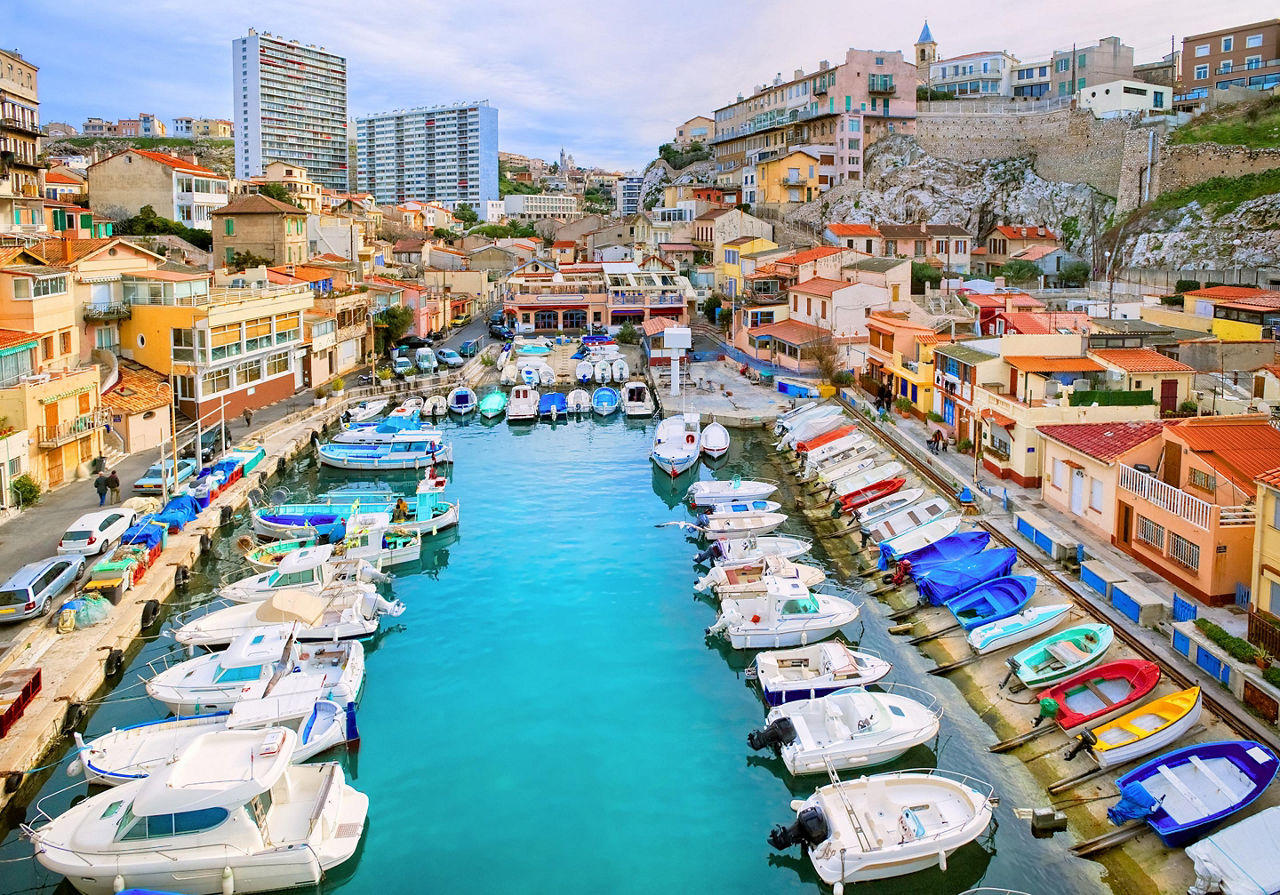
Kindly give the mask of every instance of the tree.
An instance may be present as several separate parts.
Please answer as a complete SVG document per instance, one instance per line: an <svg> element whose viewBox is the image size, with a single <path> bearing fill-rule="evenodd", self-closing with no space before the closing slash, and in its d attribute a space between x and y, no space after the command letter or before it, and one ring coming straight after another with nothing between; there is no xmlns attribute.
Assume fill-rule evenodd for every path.
<svg viewBox="0 0 1280 895"><path fill-rule="evenodd" d="M831 382L841 370L839 352L830 336L825 336L804 346L804 354L814 361L820 374L826 381Z"/></svg>
<svg viewBox="0 0 1280 895"><path fill-rule="evenodd" d="M433 237L451 244L459 239L459 234L453 231L438 227L433 230Z"/></svg>
<svg viewBox="0 0 1280 895"><path fill-rule="evenodd" d="M615 337L618 343L628 345L636 344L639 340L639 334L637 330L630 321L626 321L621 326Z"/></svg>
<svg viewBox="0 0 1280 895"><path fill-rule="evenodd" d="M401 305L393 305L380 312L375 319L375 351L379 354L384 354L405 335L413 322L414 314L412 309Z"/></svg>
<svg viewBox="0 0 1280 895"><path fill-rule="evenodd" d="M1026 283L1035 281L1042 273L1039 267L1029 261L1014 259L1001 266L1000 274L1010 283Z"/></svg>
<svg viewBox="0 0 1280 895"><path fill-rule="evenodd" d="M259 185L258 190L259 194L297 207L302 208L292 197L283 184L275 182L267 182Z"/></svg>
<svg viewBox="0 0 1280 895"><path fill-rule="evenodd" d="M136 215L119 220L114 227L115 235L175 235L205 251L211 250L213 239L211 230L198 230L157 215L153 206L147 205L142 207Z"/></svg>
<svg viewBox="0 0 1280 895"><path fill-rule="evenodd" d="M704 301L703 306L704 313L709 323L716 323L718 312L722 305L722 297L717 294L713 294Z"/></svg>
<svg viewBox="0 0 1280 895"><path fill-rule="evenodd" d="M479 223L479 216L475 209L468 203L460 203L454 212L454 217L458 220L469 226Z"/></svg>
<svg viewBox="0 0 1280 895"><path fill-rule="evenodd" d="M233 256L232 265L236 270L244 270L256 267L268 267L274 264L272 260L262 256L257 255L251 252L235 252Z"/></svg>
<svg viewBox="0 0 1280 895"><path fill-rule="evenodd" d="M1090 265L1084 261L1073 261L1064 265L1059 273L1059 279L1064 285L1082 286L1087 284L1091 277L1092 271Z"/></svg>
<svg viewBox="0 0 1280 895"><path fill-rule="evenodd" d="M911 267L912 294L924 294L926 290L924 285L928 284L936 288L940 285L942 277L941 271L926 263L920 262L912 262Z"/></svg>

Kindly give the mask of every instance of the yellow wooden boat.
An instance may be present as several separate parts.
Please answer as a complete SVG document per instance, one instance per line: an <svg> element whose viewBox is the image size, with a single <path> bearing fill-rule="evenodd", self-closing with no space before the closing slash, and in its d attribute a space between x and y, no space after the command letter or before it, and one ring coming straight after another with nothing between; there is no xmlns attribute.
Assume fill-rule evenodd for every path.
<svg viewBox="0 0 1280 895"><path fill-rule="evenodd" d="M1202 699L1200 687L1193 687L1154 700L1096 728L1080 735L1081 746L1073 750L1073 755L1082 747L1088 749L1101 768L1117 766L1165 748L1178 740L1196 724L1201 713Z"/></svg>

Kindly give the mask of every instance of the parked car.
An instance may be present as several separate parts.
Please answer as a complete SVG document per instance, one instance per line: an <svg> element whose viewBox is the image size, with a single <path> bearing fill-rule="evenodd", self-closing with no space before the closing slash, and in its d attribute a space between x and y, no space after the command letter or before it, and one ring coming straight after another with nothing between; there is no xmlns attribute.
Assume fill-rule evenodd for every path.
<svg viewBox="0 0 1280 895"><path fill-rule="evenodd" d="M57 553L61 555L71 554L90 555L105 553L113 542L117 541L133 523L136 517L135 511L123 508L107 510L101 510L83 515L68 528L59 542Z"/></svg>
<svg viewBox="0 0 1280 895"><path fill-rule="evenodd" d="M469 340L463 343L458 350L459 355L465 358L475 357L478 354L483 340L480 336Z"/></svg>
<svg viewBox="0 0 1280 895"><path fill-rule="evenodd" d="M211 428L203 431L200 436L201 446L200 463L205 464L210 463L223 446L230 447L232 443L229 430L224 425L215 425ZM180 453L180 457L189 458L195 458L195 441L193 436L191 441L183 447Z"/></svg>
<svg viewBox="0 0 1280 895"><path fill-rule="evenodd" d="M461 314L451 318L450 325L455 328L464 326L470 322L472 318L471 315L465 314Z"/></svg>
<svg viewBox="0 0 1280 895"><path fill-rule="evenodd" d="M193 477L199 471L199 464L190 459L181 459L177 460L176 480L175 484L175 468L173 459L167 459L162 463L153 464L134 484L133 490L141 494L156 495L164 493L166 484L171 491Z"/></svg>
<svg viewBox="0 0 1280 895"><path fill-rule="evenodd" d="M393 371L396 376L403 377L414 370L413 362L408 357L402 356L396 356L393 361Z"/></svg>
<svg viewBox="0 0 1280 895"><path fill-rule="evenodd" d="M514 339L514 331L508 327L500 324L490 324L488 330L490 335L495 338L504 341L510 341Z"/></svg>
<svg viewBox="0 0 1280 895"><path fill-rule="evenodd" d="M464 359L454 350L446 348L436 349L436 356L439 361L450 367L460 367L465 363Z"/></svg>
<svg viewBox="0 0 1280 895"><path fill-rule="evenodd" d="M68 555L43 559L24 566L0 587L0 622L14 622L45 614L56 597L73 585L83 570L86 562L85 557L80 555Z"/></svg>
<svg viewBox="0 0 1280 895"><path fill-rule="evenodd" d="M506 315L503 310L498 310L491 313L488 320L490 325L501 325L504 323Z"/></svg>

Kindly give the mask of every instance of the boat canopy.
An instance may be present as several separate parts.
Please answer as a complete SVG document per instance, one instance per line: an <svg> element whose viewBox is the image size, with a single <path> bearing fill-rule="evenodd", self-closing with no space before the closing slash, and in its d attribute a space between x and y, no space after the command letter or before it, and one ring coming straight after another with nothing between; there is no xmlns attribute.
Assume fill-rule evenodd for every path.
<svg viewBox="0 0 1280 895"><path fill-rule="evenodd" d="M917 572L913 564L913 578L922 594L934 605L940 605L969 589L992 579L1008 575L1016 561L1016 547L988 550L968 556L927 566L923 571Z"/></svg>
<svg viewBox="0 0 1280 895"><path fill-rule="evenodd" d="M264 624L298 623L306 627L316 627L322 621L327 604L326 600L305 591L297 589L286 589L275 593L262 603L256 613L257 620Z"/></svg>
<svg viewBox="0 0 1280 895"><path fill-rule="evenodd" d="M288 768L296 747L297 734L281 727L264 730L211 732L198 736L171 761L152 770L142 782L131 807L135 816L142 817L183 813L214 808L231 809L244 805L257 795L271 788Z"/></svg>

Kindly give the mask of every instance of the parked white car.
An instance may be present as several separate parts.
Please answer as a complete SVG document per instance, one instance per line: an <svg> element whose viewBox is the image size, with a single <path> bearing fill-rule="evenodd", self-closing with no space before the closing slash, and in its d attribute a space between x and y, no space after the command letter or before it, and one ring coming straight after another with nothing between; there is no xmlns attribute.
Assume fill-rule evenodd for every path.
<svg viewBox="0 0 1280 895"><path fill-rule="evenodd" d="M127 529L134 523L136 516L135 511L123 508L107 509L83 515L67 529L57 548L57 554L95 555L104 553L114 542L118 541Z"/></svg>

